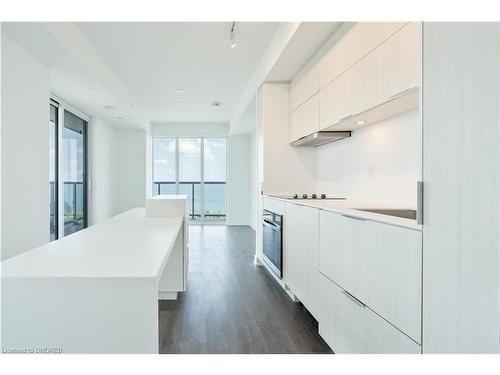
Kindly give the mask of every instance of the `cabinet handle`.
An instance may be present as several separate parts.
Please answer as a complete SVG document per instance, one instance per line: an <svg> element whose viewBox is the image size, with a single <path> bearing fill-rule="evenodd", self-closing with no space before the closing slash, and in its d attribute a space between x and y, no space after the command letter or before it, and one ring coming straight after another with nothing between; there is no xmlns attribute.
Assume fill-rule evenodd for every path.
<svg viewBox="0 0 500 375"><path fill-rule="evenodd" d="M388 99L394 99L404 95L407 93L412 91L418 88L418 86L414 86L403 90L403 91L397 93L389 97L391 98Z"/></svg>
<svg viewBox="0 0 500 375"><path fill-rule="evenodd" d="M361 221L366 221L367 219L359 217L353 216L346 214L342 214L342 216L347 218Z"/></svg>
<svg viewBox="0 0 500 375"><path fill-rule="evenodd" d="M357 305L361 307L366 308L366 305L359 300L355 297L346 291L344 290L342 290L342 293L352 301L357 304Z"/></svg>
<svg viewBox="0 0 500 375"><path fill-rule="evenodd" d="M416 220L418 225L423 225L423 191L424 187L423 185L423 181L418 181L417 184L417 203Z"/></svg>

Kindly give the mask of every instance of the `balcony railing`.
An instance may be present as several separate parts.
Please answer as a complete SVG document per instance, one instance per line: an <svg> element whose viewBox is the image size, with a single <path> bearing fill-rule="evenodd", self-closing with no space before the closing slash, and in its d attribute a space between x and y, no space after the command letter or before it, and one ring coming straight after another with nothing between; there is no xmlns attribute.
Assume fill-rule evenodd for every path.
<svg viewBox="0 0 500 375"><path fill-rule="evenodd" d="M226 192L225 190L226 182L222 181L204 181L204 212L203 217L205 221L222 221L226 219L225 206L225 200ZM188 194L188 214L191 220L202 220L201 189L201 181L181 181L179 184L178 194ZM154 181L154 195L169 194L177 194L176 182L172 181Z"/></svg>

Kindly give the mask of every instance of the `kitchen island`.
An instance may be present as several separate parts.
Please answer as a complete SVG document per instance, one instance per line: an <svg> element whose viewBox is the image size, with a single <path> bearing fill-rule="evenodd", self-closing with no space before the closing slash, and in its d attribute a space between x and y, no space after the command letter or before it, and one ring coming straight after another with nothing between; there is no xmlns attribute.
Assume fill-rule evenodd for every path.
<svg viewBox="0 0 500 375"><path fill-rule="evenodd" d="M184 278L185 267L182 258L186 248L185 229L185 210L176 216L166 215L147 215L145 208L136 208L76 233L6 260L1 263L2 279L2 316L1 345L3 350L24 350L29 352L51 347L61 353L158 353L158 300L162 293L175 293L185 289L184 283L172 279L172 267L182 268L174 271L175 275ZM174 254L180 254L182 262L171 263ZM183 285L181 290L172 290L171 285ZM180 200L185 202L185 196L176 196Z"/></svg>

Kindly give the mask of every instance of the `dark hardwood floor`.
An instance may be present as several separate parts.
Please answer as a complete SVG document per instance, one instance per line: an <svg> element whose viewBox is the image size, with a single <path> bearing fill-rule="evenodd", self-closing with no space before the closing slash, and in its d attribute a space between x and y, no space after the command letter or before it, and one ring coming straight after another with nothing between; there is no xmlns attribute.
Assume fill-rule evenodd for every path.
<svg viewBox="0 0 500 375"><path fill-rule="evenodd" d="M188 292L180 294L177 301L159 301L160 353L331 353L330 349L317 333L317 324L307 311L301 304L293 303L283 290L272 278L263 267L255 267L252 263L254 253L255 233L249 226L200 226L194 225L189 228L190 258L188 281Z"/></svg>

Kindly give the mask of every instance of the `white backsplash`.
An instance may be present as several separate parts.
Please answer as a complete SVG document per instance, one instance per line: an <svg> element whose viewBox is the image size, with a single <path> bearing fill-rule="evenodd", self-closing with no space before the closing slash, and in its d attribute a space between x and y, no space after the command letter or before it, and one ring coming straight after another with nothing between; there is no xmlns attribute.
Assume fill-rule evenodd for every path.
<svg viewBox="0 0 500 375"><path fill-rule="evenodd" d="M396 204L402 207L416 208L416 182L421 179L421 129L418 109L363 128L353 132L351 137L343 140L326 145L317 148L316 191L325 192L329 195L345 196L353 199Z"/></svg>

